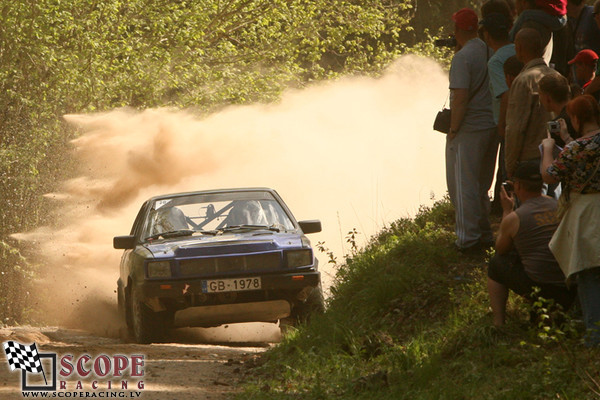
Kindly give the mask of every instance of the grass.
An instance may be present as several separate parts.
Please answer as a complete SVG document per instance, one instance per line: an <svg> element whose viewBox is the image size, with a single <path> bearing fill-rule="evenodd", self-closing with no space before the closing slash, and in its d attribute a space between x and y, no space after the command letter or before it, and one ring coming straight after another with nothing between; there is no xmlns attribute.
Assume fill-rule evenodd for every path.
<svg viewBox="0 0 600 400"><path fill-rule="evenodd" d="M581 343L581 330L575 322L561 327L552 326L538 327L528 322L530 306L514 295L509 300L507 325L501 329L492 328L486 285L486 256L463 256L453 249L453 209L445 198L429 208L422 208L415 218L398 220L375 236L368 245L339 266L326 313L286 335L282 343L266 354L239 398L252 399L600 399L600 351L587 349Z"/></svg>

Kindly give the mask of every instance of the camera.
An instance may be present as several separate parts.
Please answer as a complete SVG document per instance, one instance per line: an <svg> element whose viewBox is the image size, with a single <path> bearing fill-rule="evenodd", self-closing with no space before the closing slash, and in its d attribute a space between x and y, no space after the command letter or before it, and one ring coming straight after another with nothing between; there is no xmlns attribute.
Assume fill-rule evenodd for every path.
<svg viewBox="0 0 600 400"><path fill-rule="evenodd" d="M552 135L556 135L560 134L561 128L560 123L557 121L548 121L547 124L549 133Z"/></svg>
<svg viewBox="0 0 600 400"><path fill-rule="evenodd" d="M505 189L506 193L510 195L513 192L514 188L512 182L508 181L506 181L502 183L503 188Z"/></svg>
<svg viewBox="0 0 600 400"><path fill-rule="evenodd" d="M438 39L434 41L434 45L437 47L448 47L452 48L456 47L457 43L456 39L454 36L450 36L452 37L442 39Z"/></svg>

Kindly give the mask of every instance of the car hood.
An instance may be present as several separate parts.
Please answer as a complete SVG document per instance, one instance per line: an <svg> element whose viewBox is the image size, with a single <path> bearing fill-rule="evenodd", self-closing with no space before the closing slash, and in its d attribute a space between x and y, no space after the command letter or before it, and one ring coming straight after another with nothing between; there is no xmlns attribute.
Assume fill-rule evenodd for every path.
<svg viewBox="0 0 600 400"><path fill-rule="evenodd" d="M150 251L155 258L182 258L198 256L204 256L234 254L262 252L281 250L291 248L298 248L302 247L301 235L297 233L283 233L256 231L246 233L226 234L214 236L197 236L163 240L152 243L147 243L142 246Z"/></svg>

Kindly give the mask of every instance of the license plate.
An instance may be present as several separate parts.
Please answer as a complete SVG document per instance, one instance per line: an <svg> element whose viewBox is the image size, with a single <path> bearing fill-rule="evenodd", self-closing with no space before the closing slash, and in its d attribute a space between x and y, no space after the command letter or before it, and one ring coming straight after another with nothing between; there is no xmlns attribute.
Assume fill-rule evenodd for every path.
<svg viewBox="0 0 600 400"><path fill-rule="evenodd" d="M208 280L202 281L202 293L227 292L238 291L257 290L261 289L261 277L254 277L252 278L242 278L226 279Z"/></svg>

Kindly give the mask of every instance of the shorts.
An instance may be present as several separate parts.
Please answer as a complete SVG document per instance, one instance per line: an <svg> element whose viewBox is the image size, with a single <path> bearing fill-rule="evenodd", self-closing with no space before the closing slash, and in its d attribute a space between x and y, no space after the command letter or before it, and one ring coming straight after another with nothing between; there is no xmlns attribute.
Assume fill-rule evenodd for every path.
<svg viewBox="0 0 600 400"><path fill-rule="evenodd" d="M520 259L516 253L511 253L504 255L495 255L490 261L488 268L488 277L493 280L505 286L514 292L528 299L532 299L532 294L535 286L541 289L539 296L548 299L552 299L566 310L573 304L576 294L576 290L567 288L567 285L545 284L533 281L526 273Z"/></svg>

